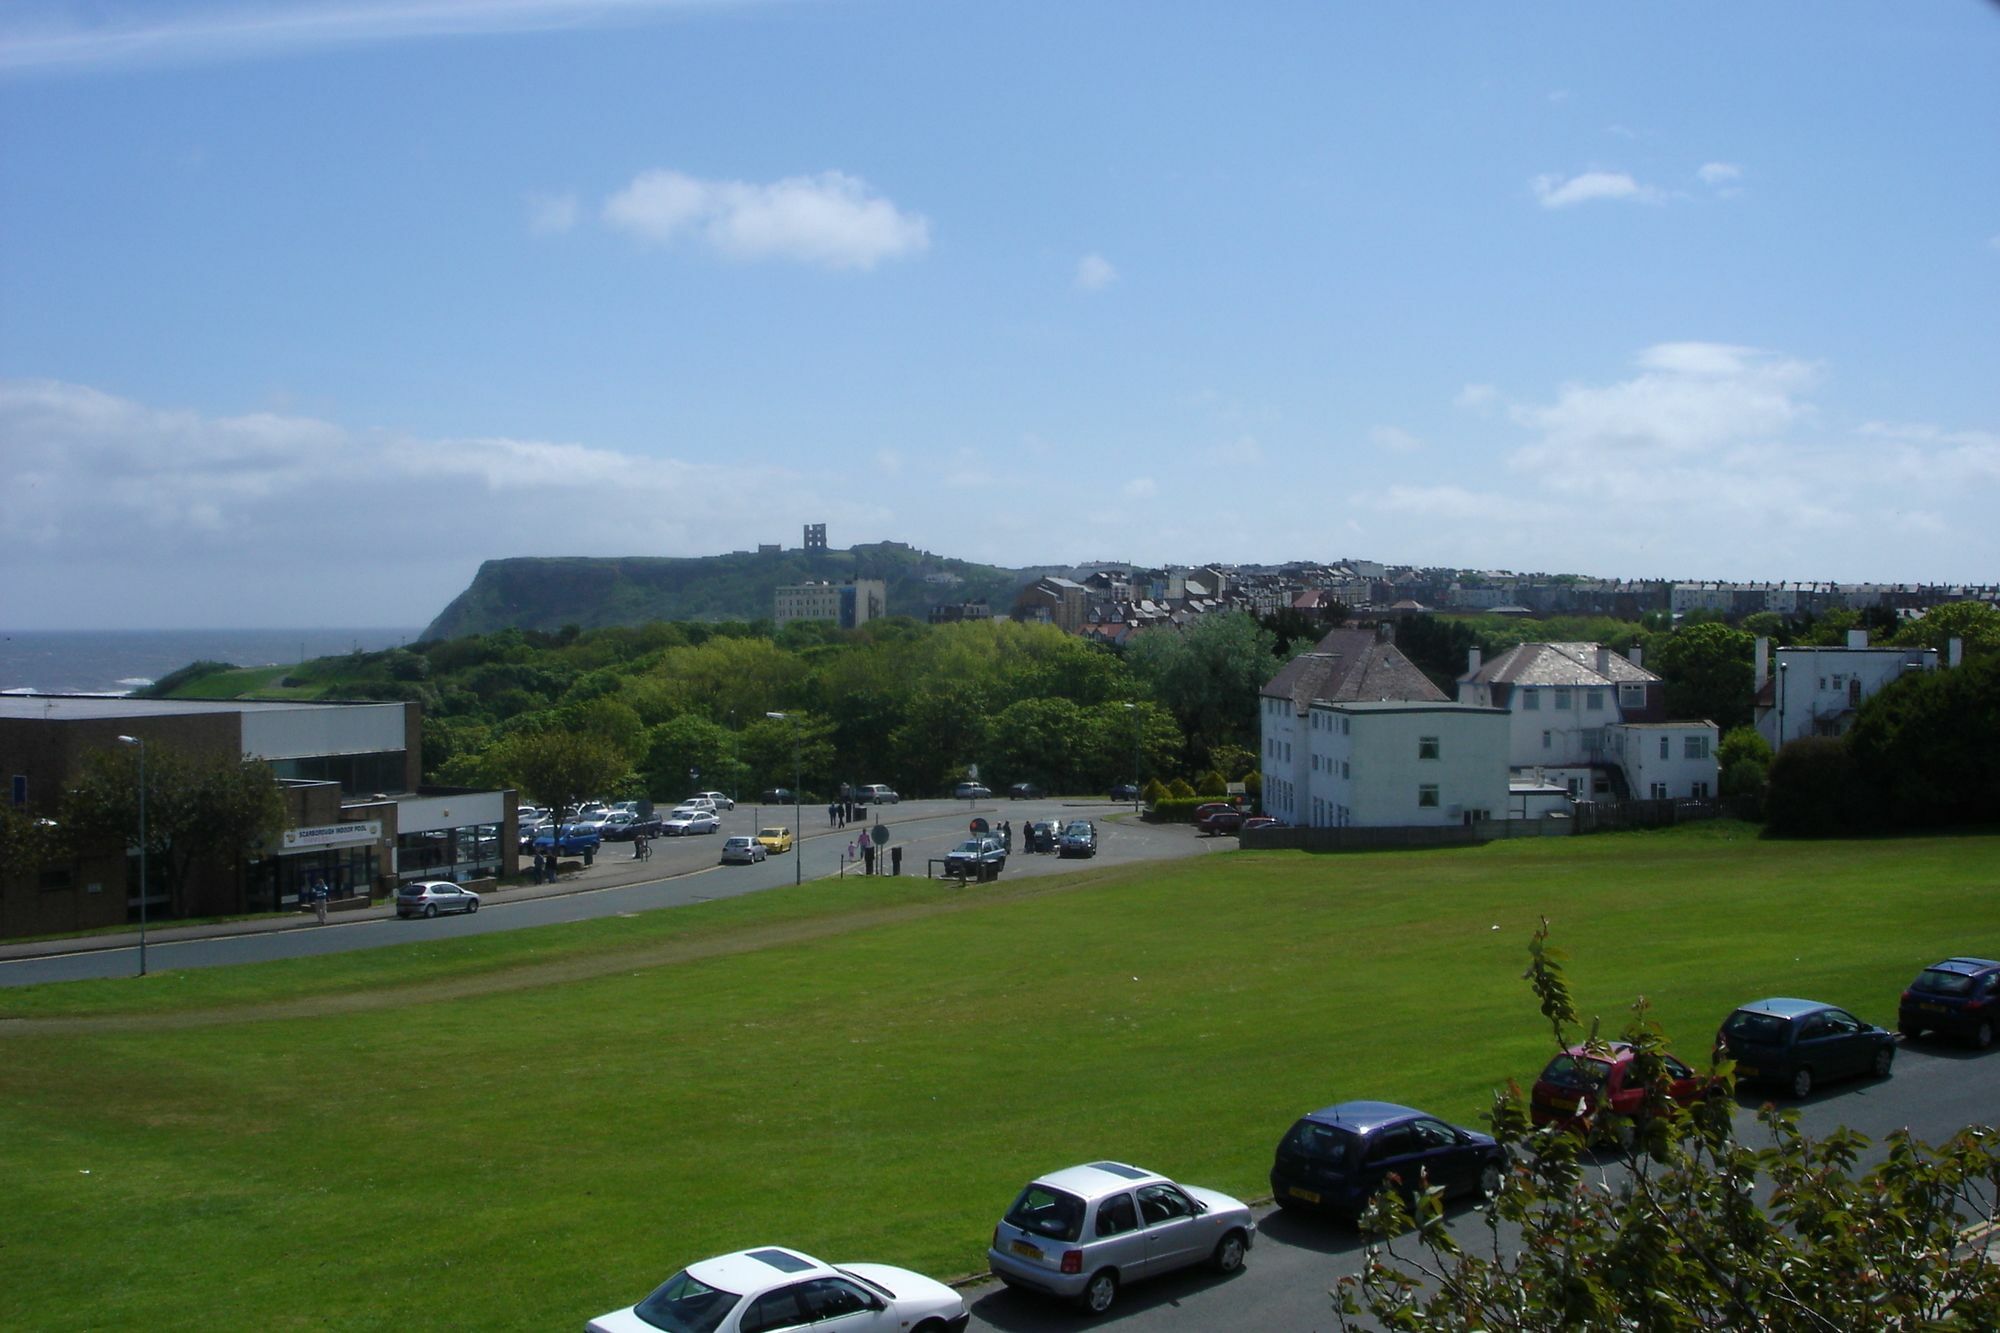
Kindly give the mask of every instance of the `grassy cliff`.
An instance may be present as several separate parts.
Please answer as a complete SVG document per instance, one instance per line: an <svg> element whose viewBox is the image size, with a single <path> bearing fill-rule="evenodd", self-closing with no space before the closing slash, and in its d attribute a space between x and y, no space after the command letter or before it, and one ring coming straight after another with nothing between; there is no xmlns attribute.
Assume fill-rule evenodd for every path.
<svg viewBox="0 0 2000 1333"><path fill-rule="evenodd" d="M812 580L882 579L887 585L888 614L924 618L934 604L982 599L1003 611L1031 573L940 557L899 543L880 543L841 550L730 554L700 557L521 557L484 562L469 586L425 629L424 640L439 640L511 628L554 630L571 624L584 628L638 624L656 620L757 621L771 617L775 587ZM958 582L931 582L928 577L949 575Z"/></svg>

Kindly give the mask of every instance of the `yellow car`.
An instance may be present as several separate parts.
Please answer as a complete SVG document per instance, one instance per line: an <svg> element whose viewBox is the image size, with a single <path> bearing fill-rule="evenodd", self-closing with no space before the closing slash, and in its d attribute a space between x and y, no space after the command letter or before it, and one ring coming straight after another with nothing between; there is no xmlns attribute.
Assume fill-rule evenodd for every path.
<svg viewBox="0 0 2000 1333"><path fill-rule="evenodd" d="M760 829L755 840L764 847L768 854L777 854L789 852L793 849L793 834L787 826L773 826Z"/></svg>

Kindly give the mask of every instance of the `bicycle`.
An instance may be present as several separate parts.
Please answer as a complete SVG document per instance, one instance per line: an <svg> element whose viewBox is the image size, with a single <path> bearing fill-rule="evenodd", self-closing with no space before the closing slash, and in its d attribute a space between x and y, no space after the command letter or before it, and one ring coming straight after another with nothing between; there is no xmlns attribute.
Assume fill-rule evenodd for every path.
<svg viewBox="0 0 2000 1333"><path fill-rule="evenodd" d="M634 840L634 860L649 860L653 852L648 839L642 837Z"/></svg>

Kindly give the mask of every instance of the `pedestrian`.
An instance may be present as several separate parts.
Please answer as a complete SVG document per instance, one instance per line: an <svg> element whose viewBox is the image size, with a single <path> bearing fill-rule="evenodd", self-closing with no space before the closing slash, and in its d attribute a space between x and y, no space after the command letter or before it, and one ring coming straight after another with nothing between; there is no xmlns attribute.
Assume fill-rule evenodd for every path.
<svg viewBox="0 0 2000 1333"><path fill-rule="evenodd" d="M856 859L858 854L856 842L851 839L846 852L847 859L851 862Z"/></svg>
<svg viewBox="0 0 2000 1333"><path fill-rule="evenodd" d="M634 859L641 860L645 859L650 855L649 839L642 833L634 837Z"/></svg>
<svg viewBox="0 0 2000 1333"><path fill-rule="evenodd" d="M327 924L329 889L323 880L315 876L310 889L310 896L315 912L318 924L322 925Z"/></svg>
<svg viewBox="0 0 2000 1333"><path fill-rule="evenodd" d="M838 822L838 809L835 803L830 802L827 811L829 823L829 827L836 827Z"/></svg>

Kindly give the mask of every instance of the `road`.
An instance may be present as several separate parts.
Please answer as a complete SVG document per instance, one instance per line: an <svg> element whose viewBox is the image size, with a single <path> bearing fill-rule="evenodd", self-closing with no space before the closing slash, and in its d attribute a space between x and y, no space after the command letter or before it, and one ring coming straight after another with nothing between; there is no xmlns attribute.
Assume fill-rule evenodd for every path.
<svg viewBox="0 0 2000 1333"><path fill-rule="evenodd" d="M338 912L327 926L298 928L295 918L192 939L153 938L148 945L148 970L158 972L314 956L659 910L790 885L799 876L809 883L839 884L849 843L862 830L859 823L835 830L828 826L824 807L805 807L799 850L752 866L717 866L722 837L792 820L792 808L743 806L725 814L720 835L654 839L651 859L635 864L630 843L606 843L594 866L565 881L561 891L502 891L487 895L478 914L402 921L376 910L351 917ZM970 819L1007 820L1018 830L1028 820L1091 818L1100 830L1100 852L1093 862L1016 852L1007 859L1005 878L1052 873L1088 865L1163 859L1237 846L1233 838L1203 838L1187 826L1149 825L1131 819L1129 805L1051 801L981 802L909 801L869 810L865 824L880 818L904 852L903 873L923 877L928 863L967 835ZM123 946L0 961L0 987L135 975L137 948Z"/></svg>
<svg viewBox="0 0 2000 1333"><path fill-rule="evenodd" d="M1261 1208L1258 1237L1245 1268L1230 1279L1195 1269L1121 1291L1117 1307L1090 1327L1117 1328L1133 1333L1215 1333L1226 1330L1256 1330L1260 1333L1307 1333L1338 1328L1327 1291L1341 1276L1361 1270L1363 1246L1352 1226ZM1969 1124L1994 1122L2000 1115L2000 1047L1983 1054L1935 1043L1900 1049L1893 1077L1883 1082L1864 1080L1837 1085L1799 1104L1802 1129L1818 1136L1843 1123L1879 1143L1891 1130L1906 1126L1927 1142L1937 1142ZM1064 1304L987 1283L969 1292L973 1313L971 1329L1024 1333L1074 1333L1084 1318ZM1759 1099L1745 1095L1734 1117L1739 1141L1756 1147L1768 1141L1753 1115ZM1484 1221L1472 1205L1456 1205L1453 1228L1468 1247L1485 1241ZM1273 1122L1273 1145L1287 1125ZM1140 1163L1150 1168L1171 1170L1171 1163ZM996 1200L996 1219L1006 1200Z"/></svg>

